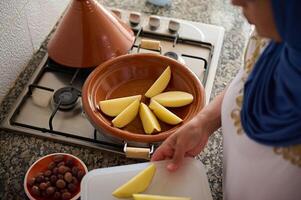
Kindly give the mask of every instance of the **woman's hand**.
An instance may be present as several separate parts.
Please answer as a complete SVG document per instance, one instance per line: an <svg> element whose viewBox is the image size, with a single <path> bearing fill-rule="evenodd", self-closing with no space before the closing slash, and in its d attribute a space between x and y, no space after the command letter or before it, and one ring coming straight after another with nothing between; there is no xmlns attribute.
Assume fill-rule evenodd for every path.
<svg viewBox="0 0 301 200"><path fill-rule="evenodd" d="M209 134L207 127L206 128L200 120L196 117L181 127L172 135L162 143L158 149L157 149L152 157L152 161L163 160L172 158L172 162L167 165L167 170L174 171L178 169L182 162L184 157L193 157L199 154L204 148L208 140Z"/></svg>
<svg viewBox="0 0 301 200"><path fill-rule="evenodd" d="M190 121L181 127L173 134L164 141L155 152L152 157L152 161L155 161L168 159L172 159L171 163L167 164L167 170L174 171L178 169L182 163L184 157L193 157L199 154L204 148L207 142L210 135L221 126L221 106L224 96L225 90L219 95L209 104L196 116Z"/></svg>

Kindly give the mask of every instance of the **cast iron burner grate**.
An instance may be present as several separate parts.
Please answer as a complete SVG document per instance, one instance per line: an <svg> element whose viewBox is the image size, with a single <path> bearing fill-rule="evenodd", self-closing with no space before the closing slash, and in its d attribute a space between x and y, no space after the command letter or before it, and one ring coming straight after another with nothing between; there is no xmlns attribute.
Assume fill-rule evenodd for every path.
<svg viewBox="0 0 301 200"><path fill-rule="evenodd" d="M96 144L100 146L105 149L109 149L116 152L120 152L124 149L124 145L108 141L100 140L99 141L98 136L99 132L95 129L93 129L93 137L91 138L83 137L76 134L55 130L53 124L53 120L60 109L61 111L67 112L73 109L78 102L78 98L81 97L81 91L74 86L73 85L74 80L78 79L79 74L83 75L85 78L91 73L91 69L79 69L65 68L50 59L46 56L44 60L43 66L37 77L37 79L33 82L35 83L39 82L39 79L43 77L44 74L50 71L53 72L59 72L65 74L73 74L68 86L59 89L55 91L55 89L35 84L30 84L28 87L28 91L25 96L20 103L10 119L10 123L13 125L29 129L38 131L42 133L48 133L87 142ZM21 108L28 99L26 98L32 97L34 89L38 89L46 91L53 93L53 99L55 106L52 112L49 117L48 121L49 127L43 127L35 126L28 124L17 122L16 119L19 113Z"/></svg>
<svg viewBox="0 0 301 200"><path fill-rule="evenodd" d="M74 133L56 130L54 124L54 120L59 110L67 113L72 111L76 107L81 96L81 88L85 80L92 70L86 69L76 69L62 66L50 59L47 60L39 73L33 83L29 85L27 93L20 103L10 119L10 125L27 128L37 131L44 133L49 133L66 137L95 144L97 146L117 152L123 152L124 146L124 142L117 142L104 139L99 139L100 132L94 129L93 132L93 137L84 137ZM16 120L23 105L32 95L35 89L45 90L52 93L54 107L49 116L48 123L48 127L42 127L20 122ZM50 72L51 73L60 73L68 75L72 78L68 81L64 87L57 89L38 84L45 74ZM199 41L195 41L187 40L176 37L164 37L162 38L158 35L151 35L148 33L144 33L142 29L137 32L137 37L146 36L162 40L162 39L171 40L173 41L173 45L176 46L178 42L187 43L194 45L198 45L202 47L208 48L211 54L213 48L211 44L206 43ZM204 63L205 73L210 61L198 56L183 54L178 55L178 53L167 51L165 55L179 60L179 57L187 57L203 61ZM137 53L142 48L134 44L130 53ZM79 87L74 85L74 82L79 78L81 83ZM203 80L203 84L206 84L206 75ZM153 50L153 51L162 53L163 48L158 51ZM150 147L158 144L147 144ZM135 52L135 48L137 48L137 52Z"/></svg>
<svg viewBox="0 0 301 200"><path fill-rule="evenodd" d="M184 59L186 58L191 59L197 61L202 61L203 63L204 76L202 79L202 83L205 87L207 81L209 72L208 67L209 66L210 66L213 53L214 49L214 46L210 43L199 40L196 40L184 38L179 37L179 34L168 35L164 35L153 32L146 31L145 32L143 28L136 29L138 28L134 28L133 31L135 32L136 36L134 43L129 53L140 53L142 48L143 49L153 52L156 52L160 54L174 59L182 63L182 64L186 64L185 60ZM137 44L138 39L142 39L140 38L148 38L153 39L158 41L162 41L163 40L172 42L172 48L176 49L178 44L182 44L194 46L205 49L209 52L208 58L207 59L203 57L195 55L190 55L190 54L171 51L168 51L164 52L164 47L159 46L159 49L144 48L140 45L142 44Z"/></svg>

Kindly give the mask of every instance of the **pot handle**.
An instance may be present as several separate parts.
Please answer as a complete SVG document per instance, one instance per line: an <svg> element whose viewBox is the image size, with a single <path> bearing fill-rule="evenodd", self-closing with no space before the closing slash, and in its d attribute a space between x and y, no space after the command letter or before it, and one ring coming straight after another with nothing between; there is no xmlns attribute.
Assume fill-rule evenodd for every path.
<svg viewBox="0 0 301 200"><path fill-rule="evenodd" d="M124 149L122 150L124 151L127 158L134 158L150 160L151 155L154 151L154 145L150 145L152 146L149 148L133 147L128 147L128 145L125 141Z"/></svg>
<svg viewBox="0 0 301 200"><path fill-rule="evenodd" d="M139 52L141 48L142 49L146 49L156 51L161 53L159 54L162 54L162 50L160 41L147 39L142 39L140 42L140 43L138 47L137 52Z"/></svg>

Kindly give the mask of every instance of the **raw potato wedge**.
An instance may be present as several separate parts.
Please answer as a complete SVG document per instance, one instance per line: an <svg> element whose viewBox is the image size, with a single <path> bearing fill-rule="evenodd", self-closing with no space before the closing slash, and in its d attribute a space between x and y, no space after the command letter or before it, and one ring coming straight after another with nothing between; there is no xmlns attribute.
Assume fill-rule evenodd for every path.
<svg viewBox="0 0 301 200"><path fill-rule="evenodd" d="M174 125L178 124L182 122L182 119L180 118L176 115L164 107L154 100L152 99L150 104L149 107L160 120L168 124Z"/></svg>
<svg viewBox="0 0 301 200"><path fill-rule="evenodd" d="M133 194L143 192L147 189L151 182L155 173L156 169L155 165L153 164L151 164L145 169L139 173L134 177L131 179L126 183L115 190L112 194L114 196L118 198L127 198L132 197Z"/></svg>
<svg viewBox="0 0 301 200"><path fill-rule="evenodd" d="M158 101L157 102L163 106L168 107L181 107L189 104L193 101L193 97L190 93L179 91L168 91L170 92L165 92L155 96L151 99Z"/></svg>
<svg viewBox="0 0 301 200"><path fill-rule="evenodd" d="M166 196L157 195L141 194L133 194L133 196L134 200L191 200L191 198L183 197Z"/></svg>
<svg viewBox="0 0 301 200"><path fill-rule="evenodd" d="M146 134L150 134L154 132L155 131L161 131L161 128L159 123L156 117L148 107L143 103L141 103L140 106L139 114L143 125L144 130Z"/></svg>
<svg viewBox="0 0 301 200"><path fill-rule="evenodd" d="M133 102L138 99L140 101L142 96L140 95L134 95L136 96L131 96L118 98L101 101L99 103L99 107L102 112L109 116L114 117L118 115L125 109Z"/></svg>
<svg viewBox="0 0 301 200"><path fill-rule="evenodd" d="M116 117L112 120L113 125L116 127L121 128L125 126L131 122L135 118L138 113L139 109L140 101L141 100L137 99L133 102L124 110Z"/></svg>
<svg viewBox="0 0 301 200"><path fill-rule="evenodd" d="M150 98L162 92L167 86L170 80L171 76L171 70L169 66L165 69L165 70L160 76L153 84L148 90L145 94L146 97Z"/></svg>

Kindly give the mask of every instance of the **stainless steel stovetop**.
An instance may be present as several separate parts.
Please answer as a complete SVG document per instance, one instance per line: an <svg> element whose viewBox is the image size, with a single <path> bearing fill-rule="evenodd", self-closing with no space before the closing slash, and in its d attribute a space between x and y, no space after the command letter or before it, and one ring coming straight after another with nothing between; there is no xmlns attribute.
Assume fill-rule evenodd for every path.
<svg viewBox="0 0 301 200"><path fill-rule="evenodd" d="M86 118L81 106L81 89L91 70L87 69L75 69L59 65L50 59L46 55L27 84L27 86L17 100L10 113L1 126L1 128L15 132L29 134L58 141L63 142L111 151L118 153L125 153L130 157L130 151L136 151L135 147L144 148L148 156L158 144L144 144L125 141L109 136L97 131L89 122ZM220 27L196 22L182 20L156 16L149 16L141 13L112 9L115 14L131 26L137 36L134 45L129 53L150 52L165 55L173 58L185 64L188 68L194 72L204 85L206 94L206 104L209 101L223 41L224 33L224 29ZM61 94L65 99L71 101L71 104L59 105L55 98Z"/></svg>

